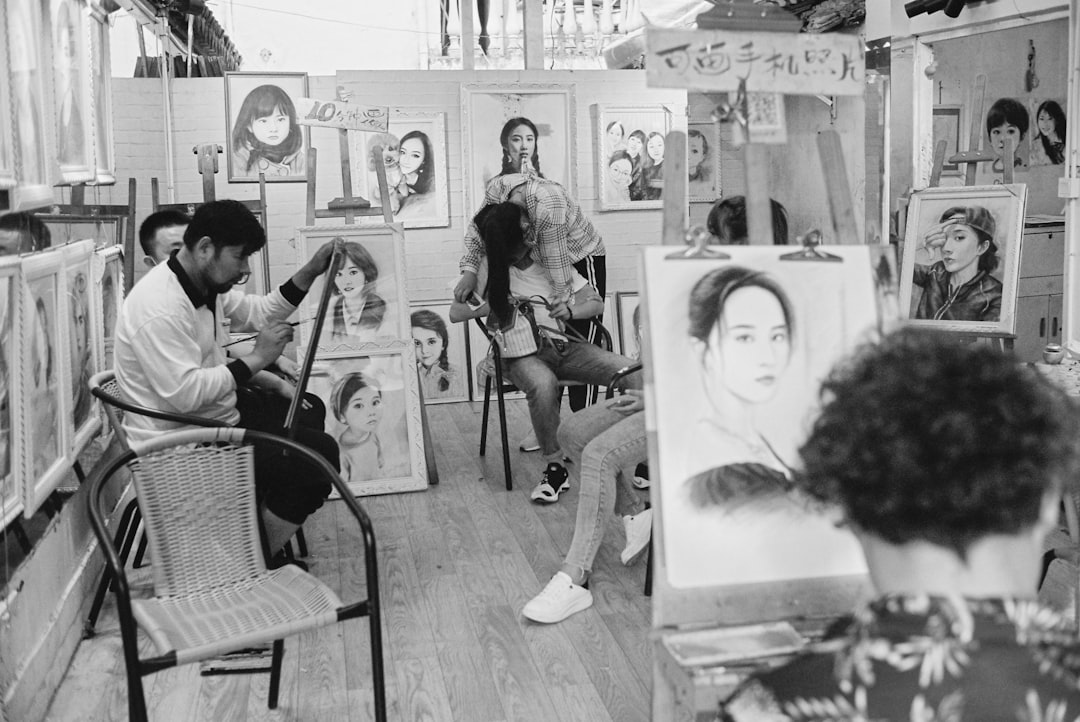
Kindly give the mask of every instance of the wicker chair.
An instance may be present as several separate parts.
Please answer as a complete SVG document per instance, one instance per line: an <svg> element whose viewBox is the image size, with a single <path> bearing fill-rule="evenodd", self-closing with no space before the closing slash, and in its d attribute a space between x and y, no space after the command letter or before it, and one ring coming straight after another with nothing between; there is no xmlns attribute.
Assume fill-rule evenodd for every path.
<svg viewBox="0 0 1080 722"><path fill-rule="evenodd" d="M130 449L98 465L92 473L87 501L93 529L105 553L109 569L114 578L128 683L129 718L136 722L147 720L142 677L160 670L213 657L266 642L274 642L268 705L272 709L277 706L284 637L359 616L368 616L371 636L375 720L386 720L375 540L370 521L342 480L325 459L305 447L282 437L234 427L172 431L146 442L133 442ZM255 499L254 450L254 444L275 446L302 459L338 491L361 528L368 598L345 605L327 585L291 564L272 571L266 567L259 534ZM117 472L130 471L136 490L136 496L155 555L153 569L154 597L132 600L124 567L108 530L102 492ZM136 623L154 643L158 656L140 659Z"/></svg>

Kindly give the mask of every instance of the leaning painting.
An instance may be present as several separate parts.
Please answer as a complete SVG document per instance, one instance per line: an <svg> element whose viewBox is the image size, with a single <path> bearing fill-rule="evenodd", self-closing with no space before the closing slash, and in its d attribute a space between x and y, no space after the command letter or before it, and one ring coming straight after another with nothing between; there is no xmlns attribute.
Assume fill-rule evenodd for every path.
<svg viewBox="0 0 1080 722"><path fill-rule="evenodd" d="M826 249L840 261L786 261L783 247L725 247L730 259L671 258L671 248L647 248L644 257L647 368L651 365L654 384L647 388L647 422L656 439L650 450L650 464L658 464L660 483L653 497L660 514L660 544L667 583L678 588L743 585L864 574L863 556L853 534L836 528L835 510L821 508L794 490L791 484L797 449L809 429L821 380L842 353L875 332L876 315L869 253L865 247L844 246Z"/></svg>
<svg viewBox="0 0 1080 722"><path fill-rule="evenodd" d="M913 194L909 207L901 272L900 304L911 323L950 330L983 333L1014 333L1020 249L1026 200L1026 184L932 188Z"/></svg>
<svg viewBox="0 0 1080 722"><path fill-rule="evenodd" d="M20 434L20 426L14 423L19 417L20 400L18 392L20 368L18 362L22 354L22 338L18 331L21 326L19 314L21 309L20 276L20 265L17 258L7 258L0 261L0 528L5 527L22 509Z"/></svg>

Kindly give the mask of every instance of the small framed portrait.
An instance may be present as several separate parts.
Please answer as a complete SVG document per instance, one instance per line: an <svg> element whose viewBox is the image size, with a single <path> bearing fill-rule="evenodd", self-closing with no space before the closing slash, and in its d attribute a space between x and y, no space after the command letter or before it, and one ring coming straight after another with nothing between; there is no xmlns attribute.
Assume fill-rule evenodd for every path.
<svg viewBox="0 0 1080 722"><path fill-rule="evenodd" d="M23 258L23 301L22 334L26 347L22 357L23 461L23 493L24 515L32 515L64 477L72 429L70 405L72 397L69 386L66 316L64 309L64 250L59 248Z"/></svg>
<svg viewBox="0 0 1080 722"><path fill-rule="evenodd" d="M1026 202L1026 184L930 188L913 194L909 206L901 271L900 308L909 323L957 331L1014 333L1020 250Z"/></svg>
<svg viewBox="0 0 1080 722"><path fill-rule="evenodd" d="M434 404L464 401L469 399L467 338L463 324L452 323L449 318L450 302L431 301L414 303L410 307L410 319L421 389L425 403Z"/></svg>
<svg viewBox="0 0 1080 722"><path fill-rule="evenodd" d="M367 354L329 354L315 359L307 390L321 399L326 407L326 432L338 441L342 476L356 496L424 490L428 485L413 346L409 345L395 351L384 351Z"/></svg>
<svg viewBox="0 0 1080 722"><path fill-rule="evenodd" d="M70 410L73 432L70 458L75 458L101 428L100 413L94 413L98 404L89 391L89 378L102 368L101 354L103 345L99 340L101 324L93 270L94 240L86 240L64 246L64 286L66 298L61 315L67 327L69 388L71 392Z"/></svg>
<svg viewBox="0 0 1080 722"><path fill-rule="evenodd" d="M124 289L123 256L121 246L113 246L97 250L94 255L92 270L94 287L98 310L95 319L97 326L97 335L100 340L100 357L102 361L102 368L113 368L113 352L115 337L115 330L119 307L123 300Z"/></svg>
<svg viewBox="0 0 1080 722"><path fill-rule="evenodd" d="M27 207L51 202L53 197L50 156L53 139L49 124L51 103L47 103L45 54L42 45L49 36L43 33L44 25L41 0L9 0L2 5L6 13L6 38L11 106L11 117L14 133L15 166L20 204Z"/></svg>
<svg viewBox="0 0 1080 722"><path fill-rule="evenodd" d="M619 292L616 296L616 302L618 317L618 333L620 353L637 361L641 360L642 327L643 317L638 292Z"/></svg>
<svg viewBox="0 0 1080 722"><path fill-rule="evenodd" d="M465 217L471 217L483 204L486 185L495 176L522 171L524 162L532 172L562 184L572 196L576 193L575 161L576 155L576 118L574 88L572 84L468 84L462 86L462 138L465 197Z"/></svg>
<svg viewBox="0 0 1080 722"><path fill-rule="evenodd" d="M959 163L948 163L948 159L958 153L960 148L961 105L935 105L933 109L933 143L935 148L941 140L946 140L945 159L941 172L943 176L948 175L958 176L963 174Z"/></svg>
<svg viewBox="0 0 1080 722"><path fill-rule="evenodd" d="M712 122L692 122L688 124L687 139L688 197L689 201L715 202L721 195L720 135L718 125Z"/></svg>
<svg viewBox="0 0 1080 722"><path fill-rule="evenodd" d="M348 131L352 172L352 192L370 201L373 207L382 207L375 167L376 163L383 164L386 173L393 220L402 223L405 228L444 227L449 226L448 170L445 122L446 113L440 112L418 112L395 109L391 113L386 133ZM376 146L382 147L379 156L374 156ZM370 221L372 217L360 217L361 222Z"/></svg>
<svg viewBox="0 0 1080 722"><path fill-rule="evenodd" d="M1029 113L1027 106L1019 99L1011 97L1001 97L994 101L987 110L985 119L986 141L985 145L996 157L992 164L979 164L976 177L978 182L988 185L996 180L1000 180L1006 162L1004 158L1006 141L1011 141L1013 149L1012 167L1015 172L1023 172L1028 170L1030 166L1031 139L1035 124Z"/></svg>
<svg viewBox="0 0 1080 722"><path fill-rule="evenodd" d="M0 189L10 188L16 185L15 155L12 132L0 133ZM0 73L0 108L11 108L12 104L10 84L10 78L6 66ZM6 28L6 13L0 7L0 37L6 45L9 43ZM6 65L8 61L6 51L0 53L0 65Z"/></svg>
<svg viewBox="0 0 1080 722"><path fill-rule="evenodd" d="M21 306L22 300L20 266L18 257L0 258L0 527L4 527L22 511L22 450L21 437L25 425L16 422L21 418L21 359L23 355L23 340L19 330L21 326Z"/></svg>
<svg viewBox="0 0 1080 722"><path fill-rule="evenodd" d="M226 138L229 182L258 182L259 174L263 173L267 182L306 182L306 152L309 145L307 129L299 124L296 109L296 99L308 96L308 77L306 73L263 73L225 72Z"/></svg>
<svg viewBox="0 0 1080 722"><path fill-rule="evenodd" d="M93 115L93 103L91 83L89 18L85 0L47 0L49 36L51 40L52 76L56 156L61 180L66 184L96 181L96 164L94 156Z"/></svg>
<svg viewBox="0 0 1080 722"><path fill-rule="evenodd" d="M336 239L344 240L344 257L342 265L332 283L330 303L317 344L320 351L338 351L375 349L412 345L405 294L405 274L403 254L404 234L400 224L299 227L297 241L298 264L304 264L319 247ZM320 275L314 282L301 307L301 343L306 346L312 343L313 322L323 291L325 276Z"/></svg>
<svg viewBox="0 0 1080 722"><path fill-rule="evenodd" d="M91 5L90 30L91 62L90 66L93 104L94 151L96 179L96 184L111 184L116 182L114 134L111 94L111 75L110 28L107 15Z"/></svg>
<svg viewBox="0 0 1080 722"><path fill-rule="evenodd" d="M1068 106L1065 99L1034 98L1029 101L1032 127L1030 162L1031 166L1052 165L1062 165L1065 161L1065 140L1066 118L1065 110Z"/></svg>
<svg viewBox="0 0 1080 722"><path fill-rule="evenodd" d="M663 183L663 164L665 157L665 137L674 127L674 109L665 105L633 106L609 106L597 104L593 106L597 130L597 173L598 193L601 210L624 210L662 207Z"/></svg>
<svg viewBox="0 0 1080 722"><path fill-rule="evenodd" d="M101 248L121 244L125 218L117 216L84 216L49 214L37 214L50 230L51 246L58 246L73 242L89 239L93 240L95 247Z"/></svg>

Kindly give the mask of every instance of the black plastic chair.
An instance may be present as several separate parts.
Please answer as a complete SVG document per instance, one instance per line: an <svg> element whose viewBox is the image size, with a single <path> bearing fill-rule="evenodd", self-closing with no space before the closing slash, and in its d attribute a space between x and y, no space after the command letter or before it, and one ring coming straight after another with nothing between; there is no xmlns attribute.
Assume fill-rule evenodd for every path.
<svg viewBox="0 0 1080 722"><path fill-rule="evenodd" d="M386 713L376 549L372 523L337 472L322 456L287 438L236 427L220 427L167 432L148 441L131 443L130 448L97 465L91 476L87 504L93 529L102 547L115 588L127 677L129 719L138 722L148 720L141 677L172 667L208 659L267 642L274 643L270 667L250 671L270 671L268 708L276 709L285 637L360 616L368 616L371 641L375 720L386 721ZM368 597L346 604L327 585L294 565L267 570L257 521L254 446L273 447L303 461L315 476L336 488L361 529ZM139 507L154 548L154 597L132 599L123 563L106 526L107 510L103 492L115 475L123 471L132 475ZM156 648L157 656L140 657L138 628L148 636Z"/></svg>

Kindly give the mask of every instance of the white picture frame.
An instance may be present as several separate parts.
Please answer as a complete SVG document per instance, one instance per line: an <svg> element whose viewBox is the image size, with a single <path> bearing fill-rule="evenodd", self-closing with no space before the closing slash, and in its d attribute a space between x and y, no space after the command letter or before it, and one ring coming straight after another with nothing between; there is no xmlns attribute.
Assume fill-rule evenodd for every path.
<svg viewBox="0 0 1080 722"><path fill-rule="evenodd" d="M499 139L505 124L513 118L527 118L536 126L538 133L535 146L540 160L538 171L546 178L564 186L572 197L576 195L576 110L574 85L566 83L506 83L502 84L483 83L461 85L462 117L462 166L464 174L465 202L464 214L468 219L483 205L487 182L503 172L503 150Z"/></svg>
<svg viewBox="0 0 1080 722"><path fill-rule="evenodd" d="M51 78L56 162L61 181L65 184L96 182L95 144L93 122L94 107L90 66L88 61L91 56L88 7L85 0L45 0L46 4L49 45L48 56L52 59Z"/></svg>
<svg viewBox="0 0 1080 722"><path fill-rule="evenodd" d="M16 257L0 258L0 312L0 381L3 385L2 394L6 403L0 404L0 528L4 528L23 511L23 437L25 425L16 423L22 416L22 395L18 392L21 388L24 337L20 332L23 297L20 259Z"/></svg>
<svg viewBox="0 0 1080 722"><path fill-rule="evenodd" d="M451 322L449 317L450 301L424 301L410 304L410 325L425 404L438 404L469 401L468 343L466 331L462 324Z"/></svg>
<svg viewBox="0 0 1080 722"><path fill-rule="evenodd" d="M228 183L258 183L260 171L265 175L266 182L306 182L306 153L310 146L308 129L300 124L296 109L296 99L308 97L308 75L304 73L266 72L225 72L226 147ZM277 141L264 156L251 144L256 130L248 118L256 122L263 109L280 110L284 119L281 124L266 128L266 137Z"/></svg>
<svg viewBox="0 0 1080 722"><path fill-rule="evenodd" d="M601 211L662 208L664 145L667 134L674 129L685 130L685 110L681 124L676 122L677 109L668 104L656 104L632 106L593 104L593 114L595 119L597 151L596 160L597 194ZM621 141L617 141L615 130L622 128Z"/></svg>
<svg viewBox="0 0 1080 722"><path fill-rule="evenodd" d="M85 447L102 429L100 403L90 392L88 383L91 376L102 369L102 344L98 337L102 328L100 302L94 281L94 241L89 239L64 246L65 302L62 309L61 317L68 331L68 388L71 393L69 409L73 430L69 451L69 461L74 462Z"/></svg>
<svg viewBox="0 0 1080 722"><path fill-rule="evenodd" d="M92 271L96 293L99 348L99 356L103 369L113 368L113 354L116 323L120 306L123 302L125 285L123 266L123 252L121 246L111 246L94 251Z"/></svg>
<svg viewBox="0 0 1080 722"><path fill-rule="evenodd" d="M116 183L114 125L112 106L110 27L107 14L91 5L90 38L91 60L90 60L94 126L95 183L99 185L109 185Z"/></svg>
<svg viewBox="0 0 1080 722"><path fill-rule="evenodd" d="M383 208L370 149L377 144L382 146L394 222L401 222L405 228L449 227L448 166L448 152L446 130L446 113L393 109L390 115L387 132L383 134L348 130L353 194L368 199L374 208ZM409 168L410 158L414 163L417 151L424 154L419 167L407 175L401 172L402 159ZM371 216L360 216L359 223L373 222ZM410 144L407 149L400 148L403 143Z"/></svg>
<svg viewBox="0 0 1080 722"><path fill-rule="evenodd" d="M44 60L43 40L49 37L45 34L41 0L8 0L1 4L6 16L7 69L9 73L17 185L14 193L13 208L32 208L52 202L53 196L52 186L54 171L50 161L54 139L51 129L51 104L48 100L47 88L52 88L47 79L48 67Z"/></svg>
<svg viewBox="0 0 1080 722"><path fill-rule="evenodd" d="M14 136L13 132L0 133L0 189L12 188L17 184ZM7 67L8 63L7 50L0 51L0 64L6 66L0 74L0 108L12 109L11 80ZM8 44L6 11L0 6L0 39L4 40L5 45Z"/></svg>
<svg viewBox="0 0 1080 722"><path fill-rule="evenodd" d="M342 475L354 495L359 496L422 490L428 487L428 479L421 419L421 409L412 344L393 349L319 355L314 362L307 389L326 404L326 432L337 440L342 450ZM357 441L342 434L358 432L349 424L349 415L342 416L351 400L342 398L344 394L370 393L373 387L379 388L379 418L374 421L374 431L364 432L369 422L361 415L356 422L361 438ZM358 373L368 377L361 383L375 382L366 389L346 378ZM362 399L356 405L366 404L365 409L356 408L357 415L373 409L369 399ZM373 458L380 458L378 471L370 471ZM367 433L375 435L374 441Z"/></svg>

